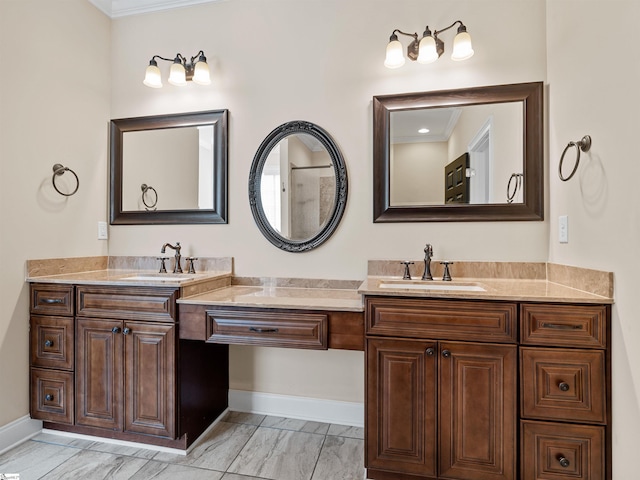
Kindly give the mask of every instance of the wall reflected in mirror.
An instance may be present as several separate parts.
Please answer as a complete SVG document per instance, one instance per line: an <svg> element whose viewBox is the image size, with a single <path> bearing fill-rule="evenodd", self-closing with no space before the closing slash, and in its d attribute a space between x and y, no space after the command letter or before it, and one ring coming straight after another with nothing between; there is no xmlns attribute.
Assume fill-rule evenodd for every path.
<svg viewBox="0 0 640 480"><path fill-rule="evenodd" d="M400 110L390 112L390 206L401 206L440 205L454 203L480 204L523 203L522 189L518 190L510 203L507 194L507 186L512 175L523 173L523 102L510 102L480 105L468 105L459 107Z"/></svg>
<svg viewBox="0 0 640 480"><path fill-rule="evenodd" d="M327 224L335 207L336 181L334 167L328 152L317 139L307 133L297 133L280 140L270 151L264 164L261 177L261 200L265 215L273 228L285 238L296 241L309 240Z"/></svg>
<svg viewBox="0 0 640 480"><path fill-rule="evenodd" d="M140 211L149 210L149 202L154 201L155 210L181 210L212 209L214 196L213 165L214 138L212 125L129 132L123 133L123 150L125 154L123 160L123 211ZM141 189L141 185L152 186L156 192L148 193ZM153 168L149 168L149 161L153 160Z"/></svg>

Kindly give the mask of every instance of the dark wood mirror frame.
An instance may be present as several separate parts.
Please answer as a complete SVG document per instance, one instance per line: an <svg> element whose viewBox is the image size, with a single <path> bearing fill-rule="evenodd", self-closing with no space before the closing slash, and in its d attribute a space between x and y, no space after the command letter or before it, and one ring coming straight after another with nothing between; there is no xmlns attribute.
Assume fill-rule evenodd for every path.
<svg viewBox="0 0 640 480"><path fill-rule="evenodd" d="M310 122L302 121L292 121L281 125L268 134L259 147L255 155L250 169L248 190L251 211L258 227L265 237L275 246L285 251L292 252L303 252L316 248L326 241L335 231L344 213L346 206L348 185L346 165L340 150L334 140L324 129ZM333 165L336 182L336 194L334 208L330 218L327 222L313 237L303 240L292 240L281 235L269 222L262 206L261 195L261 178L265 163L272 149L283 139L293 134L308 134L318 140L327 151Z"/></svg>
<svg viewBox="0 0 640 480"><path fill-rule="evenodd" d="M228 162L228 110L223 110L210 111L118 119L110 120L110 221L111 225L158 224L228 224L227 214L228 192L227 166ZM213 164L214 188L213 209L193 210L132 211L123 211L122 191L123 179L123 134L127 132L195 126L213 125L214 135L214 155ZM181 168L178 161L175 168ZM152 166L153 159L149 159Z"/></svg>
<svg viewBox="0 0 640 480"><path fill-rule="evenodd" d="M373 130L374 222L435 222L458 221L540 221L544 218L543 157L543 82L525 83L429 92L379 96L373 97ZM453 204L426 206L390 206L390 113L394 111L498 103L523 102L523 151L524 193L523 204Z"/></svg>

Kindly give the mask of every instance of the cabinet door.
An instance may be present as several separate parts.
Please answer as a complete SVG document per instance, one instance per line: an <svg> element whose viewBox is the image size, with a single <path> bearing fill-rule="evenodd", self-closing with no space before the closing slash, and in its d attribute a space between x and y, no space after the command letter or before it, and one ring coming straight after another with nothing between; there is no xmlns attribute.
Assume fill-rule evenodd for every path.
<svg viewBox="0 0 640 480"><path fill-rule="evenodd" d="M163 436L173 438L175 433L175 326L168 324L155 324L132 322L125 322L123 331L125 342L125 392L126 402L124 431Z"/></svg>
<svg viewBox="0 0 640 480"><path fill-rule="evenodd" d="M516 473L516 402L517 346L442 342L439 347L440 379L439 404L440 448L439 474L445 478L468 480L514 480Z"/></svg>
<svg viewBox="0 0 640 480"><path fill-rule="evenodd" d="M436 346L435 342L374 339L368 339L366 347L367 362L366 385L367 396L366 407L366 468L428 476L436 476L436 371L437 359L435 354Z"/></svg>
<svg viewBox="0 0 640 480"><path fill-rule="evenodd" d="M114 430L122 430L123 383L122 370L123 343L122 322L111 320L98 320L78 318L76 328L76 398L76 424L82 425L106 428Z"/></svg>

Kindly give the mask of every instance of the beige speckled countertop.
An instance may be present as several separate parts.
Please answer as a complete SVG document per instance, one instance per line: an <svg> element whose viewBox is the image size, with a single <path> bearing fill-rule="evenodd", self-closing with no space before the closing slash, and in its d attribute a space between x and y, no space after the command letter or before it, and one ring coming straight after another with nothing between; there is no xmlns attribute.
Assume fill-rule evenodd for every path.
<svg viewBox="0 0 640 480"><path fill-rule="evenodd" d="M250 307L285 308L342 311L353 311L360 312L364 310L362 296L354 289L321 288L258 286L233 285L222 289L203 293L195 296L179 299L177 303L186 304L209 305L220 305Z"/></svg>
<svg viewBox="0 0 640 480"><path fill-rule="evenodd" d="M357 291L364 295L388 295L424 298L449 298L540 302L587 303L609 304L614 302L612 298L591 293L541 279L469 278L459 278L454 281L446 282L439 280L430 281L410 280L402 280L402 277L379 277L371 276L366 279ZM466 291L468 287L474 288L479 287L482 291ZM437 289L420 289L421 285L432 286ZM387 288L380 287L386 283Z"/></svg>

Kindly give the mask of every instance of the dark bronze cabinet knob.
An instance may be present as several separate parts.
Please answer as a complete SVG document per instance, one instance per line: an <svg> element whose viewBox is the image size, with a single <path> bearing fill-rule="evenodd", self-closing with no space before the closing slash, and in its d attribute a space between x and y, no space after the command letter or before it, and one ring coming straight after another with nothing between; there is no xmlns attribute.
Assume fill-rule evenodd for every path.
<svg viewBox="0 0 640 480"><path fill-rule="evenodd" d="M561 456L557 458L560 464L563 468L566 468L570 466L570 461L565 457Z"/></svg>
<svg viewBox="0 0 640 480"><path fill-rule="evenodd" d="M451 356L451 352L450 351L445 349L445 350L442 351L442 356L445 358L449 358Z"/></svg>
<svg viewBox="0 0 640 480"><path fill-rule="evenodd" d="M432 347L426 349L426 355L429 356L433 356L435 352L434 348L430 348Z"/></svg>
<svg viewBox="0 0 640 480"><path fill-rule="evenodd" d="M124 335L128 335L131 331L130 328L125 327L122 332Z"/></svg>
<svg viewBox="0 0 640 480"><path fill-rule="evenodd" d="M568 391L570 388L569 384L568 384L565 382L561 382L559 385L559 389L564 392Z"/></svg>
<svg viewBox="0 0 640 480"><path fill-rule="evenodd" d="M118 332L119 334L121 330L120 327L113 327L112 329L112 333L117 334Z"/></svg>
<svg viewBox="0 0 640 480"><path fill-rule="evenodd" d="M46 340L44 344L46 348L47 347L52 347L53 345L53 341L51 340Z"/></svg>
<svg viewBox="0 0 640 480"><path fill-rule="evenodd" d="M52 401L54 399L53 395L49 394L45 395L45 400L48 401Z"/></svg>

